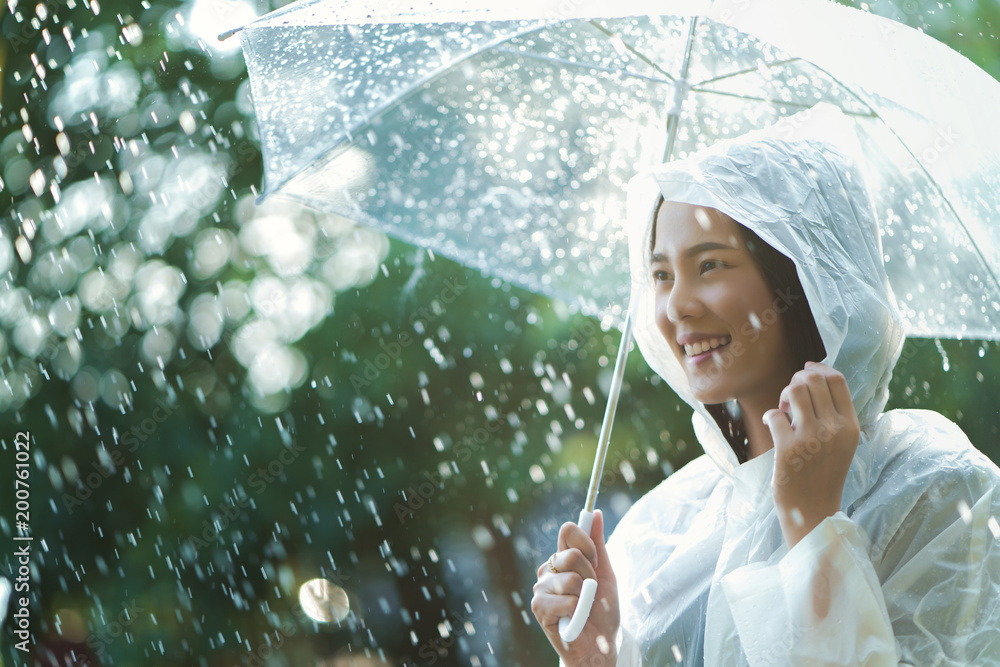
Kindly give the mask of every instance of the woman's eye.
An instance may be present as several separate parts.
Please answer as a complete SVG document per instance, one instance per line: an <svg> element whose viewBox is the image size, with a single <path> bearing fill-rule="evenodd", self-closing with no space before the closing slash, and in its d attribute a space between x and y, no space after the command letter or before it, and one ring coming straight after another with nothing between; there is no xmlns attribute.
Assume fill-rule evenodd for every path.
<svg viewBox="0 0 1000 667"><path fill-rule="evenodd" d="M719 268L726 266L722 261L716 260L707 260L700 263L701 272L703 273Z"/></svg>
<svg viewBox="0 0 1000 667"><path fill-rule="evenodd" d="M662 270L653 270L653 278L655 282L662 282L669 281L673 280L673 276L670 272Z"/></svg>

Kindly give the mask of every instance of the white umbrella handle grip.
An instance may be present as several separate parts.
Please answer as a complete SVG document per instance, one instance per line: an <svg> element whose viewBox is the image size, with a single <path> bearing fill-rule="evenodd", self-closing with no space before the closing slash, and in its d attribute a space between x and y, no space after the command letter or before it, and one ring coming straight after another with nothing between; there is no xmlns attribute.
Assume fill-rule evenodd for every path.
<svg viewBox="0 0 1000 667"><path fill-rule="evenodd" d="M559 622L559 633L564 642L570 643L576 640L582 631L588 619L597 592L597 580L585 578L577 606L571 618L567 617L561 618ZM577 524L589 535L594 516L593 512L582 510Z"/></svg>

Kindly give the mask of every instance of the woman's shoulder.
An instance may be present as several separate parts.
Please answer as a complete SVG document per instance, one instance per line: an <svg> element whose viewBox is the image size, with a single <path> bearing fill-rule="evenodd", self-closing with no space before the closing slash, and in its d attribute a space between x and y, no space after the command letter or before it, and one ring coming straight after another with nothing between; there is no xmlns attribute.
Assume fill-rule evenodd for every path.
<svg viewBox="0 0 1000 667"><path fill-rule="evenodd" d="M938 413L924 410L893 410L882 415L871 431L869 444L874 454L870 461L874 480L869 490L847 512L864 527L872 541L872 556L883 582L929 544L944 544L953 549L972 548L958 539L999 537L995 517L1000 511L1000 469L984 454L975 448L958 425ZM957 526L958 532L941 542L940 536Z"/></svg>
<svg viewBox="0 0 1000 667"><path fill-rule="evenodd" d="M854 503L855 509L866 505L880 514L888 502L898 509L903 506L918 505L930 500L949 503L954 507L974 503L986 495L994 495L992 502L1000 503L1000 468L973 445L959 426L939 413L926 410L893 410L883 414L866 435L868 452L865 463L868 470L867 491Z"/></svg>
<svg viewBox="0 0 1000 667"><path fill-rule="evenodd" d="M872 437L876 450L888 470L923 464L929 471L960 473L973 473L1000 483L1000 468L984 454L974 446L958 425L939 413L930 410L899 409L885 412L876 424Z"/></svg>

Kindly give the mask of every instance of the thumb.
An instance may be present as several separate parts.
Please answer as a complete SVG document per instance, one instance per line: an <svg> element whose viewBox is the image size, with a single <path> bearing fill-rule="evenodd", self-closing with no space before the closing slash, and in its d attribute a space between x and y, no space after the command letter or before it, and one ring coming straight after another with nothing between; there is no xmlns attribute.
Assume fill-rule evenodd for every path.
<svg viewBox="0 0 1000 667"><path fill-rule="evenodd" d="M591 529L591 538L595 545L597 553L597 565L595 569L599 574L603 574L609 566L609 560L604 533L604 522L602 510L595 510L593 523Z"/></svg>

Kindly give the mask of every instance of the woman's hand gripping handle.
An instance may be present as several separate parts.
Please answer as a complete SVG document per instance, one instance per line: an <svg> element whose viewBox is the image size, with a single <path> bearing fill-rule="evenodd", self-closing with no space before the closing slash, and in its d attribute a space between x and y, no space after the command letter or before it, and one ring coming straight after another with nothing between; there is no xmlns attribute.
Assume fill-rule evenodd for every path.
<svg viewBox="0 0 1000 667"><path fill-rule="evenodd" d="M566 523L560 529L557 552L538 568L538 580L533 588L532 611L554 648L568 667L578 666L614 665L616 660L615 640L620 620L616 580L606 551L603 516L599 510L593 513L583 511L578 524Z"/></svg>

